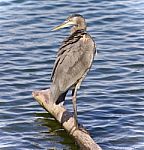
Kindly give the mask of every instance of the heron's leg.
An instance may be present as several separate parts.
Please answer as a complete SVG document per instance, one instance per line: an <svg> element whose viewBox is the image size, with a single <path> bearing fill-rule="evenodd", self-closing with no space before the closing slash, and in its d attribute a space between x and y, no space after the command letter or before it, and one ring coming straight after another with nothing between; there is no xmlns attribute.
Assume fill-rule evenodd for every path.
<svg viewBox="0 0 144 150"><path fill-rule="evenodd" d="M75 87L74 91L73 92L72 102L73 102L74 118L74 123L77 129L78 127L77 115L77 111L76 98L78 86L78 83Z"/></svg>
<svg viewBox="0 0 144 150"><path fill-rule="evenodd" d="M75 86L75 87L72 91L72 96L73 96L72 100L73 104L74 116L75 121L74 122L77 129L78 127L77 114L77 110L76 99L77 91L80 87L81 83L83 80L85 76L86 75L82 76L82 77L77 83Z"/></svg>

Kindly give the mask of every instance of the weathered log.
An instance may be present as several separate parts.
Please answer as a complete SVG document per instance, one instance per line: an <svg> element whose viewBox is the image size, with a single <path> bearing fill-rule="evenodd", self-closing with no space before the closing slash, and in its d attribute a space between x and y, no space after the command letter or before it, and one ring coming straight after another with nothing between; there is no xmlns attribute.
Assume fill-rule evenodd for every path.
<svg viewBox="0 0 144 150"><path fill-rule="evenodd" d="M49 94L50 91L47 89L48 90L34 91L32 94L33 96L42 107L51 114L52 114L59 123L61 123L65 130L74 138L76 142L82 150L102 150L99 145L95 143L93 139L91 138L89 134L83 127L79 127L77 130L76 127L74 123L74 118L72 114L73 113L68 112L65 108L60 106L61 105L56 105L51 102Z"/></svg>

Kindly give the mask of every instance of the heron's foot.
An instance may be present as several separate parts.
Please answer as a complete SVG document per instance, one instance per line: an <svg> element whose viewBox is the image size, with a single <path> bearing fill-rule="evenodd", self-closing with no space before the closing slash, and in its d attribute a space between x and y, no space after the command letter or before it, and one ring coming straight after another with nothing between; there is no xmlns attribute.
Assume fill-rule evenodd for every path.
<svg viewBox="0 0 144 150"><path fill-rule="evenodd" d="M80 124L79 125L79 130L80 130L85 133L88 134L90 133Z"/></svg>

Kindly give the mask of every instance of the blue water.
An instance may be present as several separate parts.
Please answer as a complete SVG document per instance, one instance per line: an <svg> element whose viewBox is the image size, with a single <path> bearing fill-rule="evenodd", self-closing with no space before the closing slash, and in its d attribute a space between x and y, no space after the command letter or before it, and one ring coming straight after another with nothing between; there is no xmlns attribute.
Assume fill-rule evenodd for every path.
<svg viewBox="0 0 144 150"><path fill-rule="evenodd" d="M0 3L0 149L5 150L55 149L77 149L74 142L54 119L51 115L46 112L32 97L31 92L36 89L44 89L50 87L50 77L57 50L63 40L69 33L69 29L65 29L55 32L49 31L54 27L60 23L71 14L75 13L79 13L85 17L88 24L88 31L93 37L97 44L98 55L96 57L90 73L89 73L78 92L78 116L79 122L85 126L95 141L105 150L144 150L144 0L117 0L113 1L103 0L76 0L72 2L64 0L55 1L49 0L1 0ZM69 93L65 104L69 111L72 111L72 105L70 93Z"/></svg>

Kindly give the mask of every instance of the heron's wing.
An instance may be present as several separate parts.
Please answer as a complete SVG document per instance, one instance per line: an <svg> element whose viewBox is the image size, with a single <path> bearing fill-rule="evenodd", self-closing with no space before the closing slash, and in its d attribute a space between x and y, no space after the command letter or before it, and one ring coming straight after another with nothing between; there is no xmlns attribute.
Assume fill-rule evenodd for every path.
<svg viewBox="0 0 144 150"><path fill-rule="evenodd" d="M75 43L81 38L81 33L83 32L79 31L73 34L69 37L64 40L60 48L59 49L58 54L57 52L57 57L54 64L51 76L51 80L53 80L53 78L55 71L56 68L58 63L60 60L62 54L69 49L72 49L70 48L74 45L72 44Z"/></svg>
<svg viewBox="0 0 144 150"><path fill-rule="evenodd" d="M59 85L59 90L64 92L64 91L68 90L71 86L77 83L77 81L81 79L89 69L91 66L93 59L95 51L95 46L93 41L89 35L85 33L80 35L82 36L75 42L71 44L67 44L66 46L62 48L64 52L59 55L58 56L56 60L55 65L53 72L53 84L56 84L58 87Z"/></svg>

